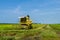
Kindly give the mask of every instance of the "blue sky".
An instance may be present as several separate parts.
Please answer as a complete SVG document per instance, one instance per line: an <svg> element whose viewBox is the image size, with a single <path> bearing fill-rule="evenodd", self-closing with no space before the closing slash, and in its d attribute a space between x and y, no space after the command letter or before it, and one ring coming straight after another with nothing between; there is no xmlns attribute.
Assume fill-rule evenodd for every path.
<svg viewBox="0 0 60 40"><path fill-rule="evenodd" d="M38 23L60 23L60 0L0 0L0 23L18 23L19 22L19 18L18 17L22 16L26 16L27 14L30 15L31 18L33 22Z"/></svg>

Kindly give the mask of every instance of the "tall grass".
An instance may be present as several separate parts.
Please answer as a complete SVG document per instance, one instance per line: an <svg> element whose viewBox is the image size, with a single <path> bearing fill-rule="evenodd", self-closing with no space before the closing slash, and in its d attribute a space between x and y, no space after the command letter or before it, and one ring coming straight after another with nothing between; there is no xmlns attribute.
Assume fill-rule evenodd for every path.
<svg viewBox="0 0 60 40"><path fill-rule="evenodd" d="M60 30L60 24L50 24L51 27L56 30Z"/></svg>
<svg viewBox="0 0 60 40"><path fill-rule="evenodd" d="M50 27L54 29L47 28L46 25L45 28L42 29L44 30L37 29L38 28L39 28L45 25L46 24L32 24L33 28L33 29L24 30L20 29L20 28L19 24L0 24L0 40L59 40L60 38L58 38L58 36L54 30L60 30L60 25L59 27L60 24L49 24ZM35 30L36 28L37 30ZM58 27L57 28L57 26L58 26Z"/></svg>

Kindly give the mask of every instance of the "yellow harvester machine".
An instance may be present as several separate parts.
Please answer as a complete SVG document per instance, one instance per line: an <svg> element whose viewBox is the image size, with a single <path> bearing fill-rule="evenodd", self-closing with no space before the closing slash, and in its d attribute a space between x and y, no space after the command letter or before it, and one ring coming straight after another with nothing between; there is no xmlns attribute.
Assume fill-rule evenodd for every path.
<svg viewBox="0 0 60 40"><path fill-rule="evenodd" d="M20 22L21 28L26 29L31 29L32 27L32 20L31 22L30 18L28 14L27 16L23 17L20 18Z"/></svg>

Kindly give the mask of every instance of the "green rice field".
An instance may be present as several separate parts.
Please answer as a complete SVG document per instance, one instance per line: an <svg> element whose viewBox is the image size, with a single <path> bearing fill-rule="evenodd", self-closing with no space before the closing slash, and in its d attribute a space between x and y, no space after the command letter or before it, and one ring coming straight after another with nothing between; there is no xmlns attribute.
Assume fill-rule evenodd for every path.
<svg viewBox="0 0 60 40"><path fill-rule="evenodd" d="M27 30L19 28L22 27L18 24L0 24L0 40L60 40L60 24L32 24L33 28L31 29L29 29Z"/></svg>

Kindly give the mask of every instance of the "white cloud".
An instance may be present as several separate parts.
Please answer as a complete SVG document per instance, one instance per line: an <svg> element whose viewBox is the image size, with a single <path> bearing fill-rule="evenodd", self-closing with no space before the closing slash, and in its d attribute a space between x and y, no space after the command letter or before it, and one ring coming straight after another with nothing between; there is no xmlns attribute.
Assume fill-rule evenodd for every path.
<svg viewBox="0 0 60 40"><path fill-rule="evenodd" d="M20 8L21 10L21 6L17 6L14 10L14 13L20 13L21 12Z"/></svg>
<svg viewBox="0 0 60 40"><path fill-rule="evenodd" d="M23 14L23 11L21 10L21 6L17 6L16 8L10 9L4 9L0 10L0 13L7 14Z"/></svg>
<svg viewBox="0 0 60 40"><path fill-rule="evenodd" d="M39 9L35 9L31 11L31 14L38 15L50 15L60 13L60 8L54 8L52 9L45 9L41 10Z"/></svg>

